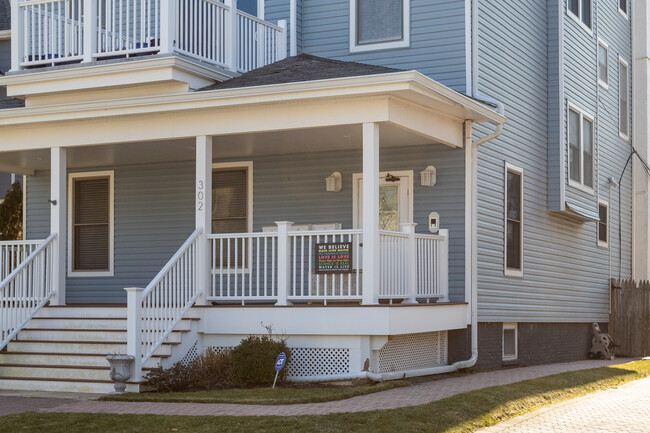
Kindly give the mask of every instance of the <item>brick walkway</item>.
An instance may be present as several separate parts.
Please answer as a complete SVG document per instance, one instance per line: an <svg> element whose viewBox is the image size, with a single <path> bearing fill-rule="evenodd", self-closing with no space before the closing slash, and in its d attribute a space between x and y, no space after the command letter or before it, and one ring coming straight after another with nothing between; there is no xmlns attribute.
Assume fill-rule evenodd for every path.
<svg viewBox="0 0 650 433"><path fill-rule="evenodd" d="M584 361L519 368L482 373L444 379L352 398L345 400L323 403L272 406L254 405L182 403L78 401L67 403L50 408L42 408L43 412L136 414L227 416L270 416L313 415L336 413L349 413L414 406L424 404L446 398L457 394L490 386L502 385L559 373L623 363L631 361L620 359L615 361Z"/></svg>
<svg viewBox="0 0 650 433"><path fill-rule="evenodd" d="M632 382L619 387L547 407L481 431L480 433L567 433L573 432L586 433L646 433L650 431L650 378Z"/></svg>

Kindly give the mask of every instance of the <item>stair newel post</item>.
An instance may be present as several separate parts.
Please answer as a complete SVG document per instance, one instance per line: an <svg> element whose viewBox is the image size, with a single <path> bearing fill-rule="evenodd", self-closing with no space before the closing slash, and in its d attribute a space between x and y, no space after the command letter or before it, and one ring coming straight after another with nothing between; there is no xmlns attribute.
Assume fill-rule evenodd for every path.
<svg viewBox="0 0 650 433"><path fill-rule="evenodd" d="M83 0L83 63L89 63L93 61L97 49L98 19L98 0Z"/></svg>
<svg viewBox="0 0 650 433"><path fill-rule="evenodd" d="M287 48L288 40L287 33L288 35L287 27L288 29L287 20L278 20L278 26L283 29L280 35L279 35L277 47L277 60L284 60L287 56Z"/></svg>
<svg viewBox="0 0 650 433"><path fill-rule="evenodd" d="M417 304L417 258L415 230L416 223L401 223L400 226L402 232L408 234L408 238L405 250L407 275L408 299L403 302L405 304Z"/></svg>
<svg viewBox="0 0 650 433"><path fill-rule="evenodd" d="M127 354L134 357L132 370L131 381L139 383L142 379L142 312L143 288L126 288L127 296Z"/></svg>
<svg viewBox="0 0 650 433"><path fill-rule="evenodd" d="M233 71L238 71L238 23L237 4L237 0L225 0L225 5L228 6L229 10L226 17L226 39L225 43L226 53L226 63L229 69Z"/></svg>
<svg viewBox="0 0 650 433"><path fill-rule="evenodd" d="M162 0L160 6L160 53L165 54L171 53L174 51L177 34L177 5L175 0Z"/></svg>
<svg viewBox="0 0 650 433"><path fill-rule="evenodd" d="M290 279L290 246L288 233L292 226L293 222L282 221L280 222L276 222L278 229L278 257L277 261L278 269L278 286L277 301L275 305L280 306L285 306L290 305L288 298Z"/></svg>
<svg viewBox="0 0 650 433"><path fill-rule="evenodd" d="M441 301L446 302L449 300L448 277L448 267L449 245L449 229L440 229L438 234L443 237L440 250L439 268L440 278L440 285L442 297L440 299Z"/></svg>

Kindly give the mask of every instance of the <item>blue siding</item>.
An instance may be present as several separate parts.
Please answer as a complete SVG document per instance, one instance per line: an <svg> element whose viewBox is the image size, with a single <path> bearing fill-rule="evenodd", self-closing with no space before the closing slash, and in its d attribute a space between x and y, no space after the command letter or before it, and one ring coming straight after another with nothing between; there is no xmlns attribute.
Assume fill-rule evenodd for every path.
<svg viewBox="0 0 650 433"><path fill-rule="evenodd" d="M327 1L307 0L300 1L300 47L302 52L319 56L343 60L382 65L407 70L416 70L460 92L465 92L465 0L411 0L411 13L410 47L406 48L360 53L349 53L350 35L349 25L350 15L350 0L331 0ZM279 19L289 19L289 0L267 0L266 5L266 18L272 21Z"/></svg>
<svg viewBox="0 0 650 433"><path fill-rule="evenodd" d="M595 116L600 135L597 141L596 172L598 186L593 196L567 186L567 197L596 212L596 199L608 199L607 177L621 173L629 147L605 133L605 126L613 120L597 110L596 40L563 12L561 21L564 28L560 30L551 18L556 15L554 2L522 2L514 9L509 1L493 0L480 3L480 89L484 93L505 102L508 119L502 136L480 150L479 175L479 317L481 321L607 321L609 296L609 250L597 247L597 227L595 223L580 223L548 212L547 204L556 203L560 196L547 193L547 185L554 186L554 194L564 179L548 178L561 172L551 165L561 161L556 151L559 140L566 158L566 131L560 136L560 125L566 121L566 101L571 101ZM504 162L524 167L524 278L504 277ZM623 277L628 277L630 266L630 173L624 178L622 212L623 246ZM610 202L610 223L612 275L618 277L618 209L613 190ZM561 45L555 41L564 31L564 69L558 70L555 56ZM613 9L595 14L596 23L615 18ZM623 45L629 47L629 30L612 27L611 32L623 35ZM479 125L476 129L476 138L489 130ZM552 81L563 74L564 82ZM560 99L562 85L566 99Z"/></svg>
<svg viewBox="0 0 650 433"><path fill-rule="evenodd" d="M11 68L10 49L10 40L0 40L0 72L5 73Z"/></svg>
<svg viewBox="0 0 650 433"><path fill-rule="evenodd" d="M68 302L125 302L124 286L146 286L193 230L193 195L194 163L181 163L115 167L115 278L68 278ZM352 228L352 174L361 172L362 156L360 150L266 156L253 158L254 190L254 230L259 231L265 226L273 226L275 221L288 220L297 224L314 223L341 223L344 228ZM418 223L417 232L427 233L427 216L433 210L440 212L442 227L450 229L450 284L452 301L463 301L464 292L464 152L443 146L417 146L405 148L381 148L381 170L414 170L415 176L430 163L438 168L438 184L433 188L420 187L417 176L414 183L414 222ZM49 205L47 201L49 186L49 172L39 172L28 180L28 234L31 239L46 237L49 231ZM325 192L324 181L334 170L343 174L343 190L337 194Z"/></svg>

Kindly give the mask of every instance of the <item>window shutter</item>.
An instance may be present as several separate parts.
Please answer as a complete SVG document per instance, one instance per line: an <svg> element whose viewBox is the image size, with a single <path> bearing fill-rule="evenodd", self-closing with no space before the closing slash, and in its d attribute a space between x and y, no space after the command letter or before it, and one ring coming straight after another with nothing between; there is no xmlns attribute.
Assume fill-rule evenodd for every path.
<svg viewBox="0 0 650 433"><path fill-rule="evenodd" d="M78 179L74 181L74 199L73 270L78 271L107 271L110 267L109 257L110 243L109 239L110 225L109 215L110 211L109 197L110 193L110 183L108 177L91 179Z"/></svg>
<svg viewBox="0 0 650 433"><path fill-rule="evenodd" d="M403 0L357 0L357 44L363 44L399 40L403 39Z"/></svg>

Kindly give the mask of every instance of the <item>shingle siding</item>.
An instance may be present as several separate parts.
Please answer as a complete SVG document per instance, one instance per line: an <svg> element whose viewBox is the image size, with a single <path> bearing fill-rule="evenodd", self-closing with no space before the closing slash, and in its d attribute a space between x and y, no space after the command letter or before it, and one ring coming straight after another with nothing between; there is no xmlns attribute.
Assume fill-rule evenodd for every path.
<svg viewBox="0 0 650 433"><path fill-rule="evenodd" d="M124 286L146 286L194 229L193 198L194 162L115 167L115 278L67 278L67 302L125 302ZM353 228L352 174L362 172L362 151L341 151L253 157L254 191L254 231L261 231L264 226L273 226L275 221L288 220L297 224L316 223L341 223L344 228ZM464 151L440 145L391 148L382 148L380 152L381 170L413 170L416 177L428 164L438 167L438 183L433 189L420 186L417 176L414 182L414 220L417 232L428 233L427 216L433 210L440 212L442 227L450 229L450 297L452 301L464 301L464 201L458 199L464 192ZM49 230L49 172L40 172L28 179L27 199L28 203L27 232L30 239L47 237ZM343 190L336 194L325 192L324 181L334 170L343 174Z"/></svg>

